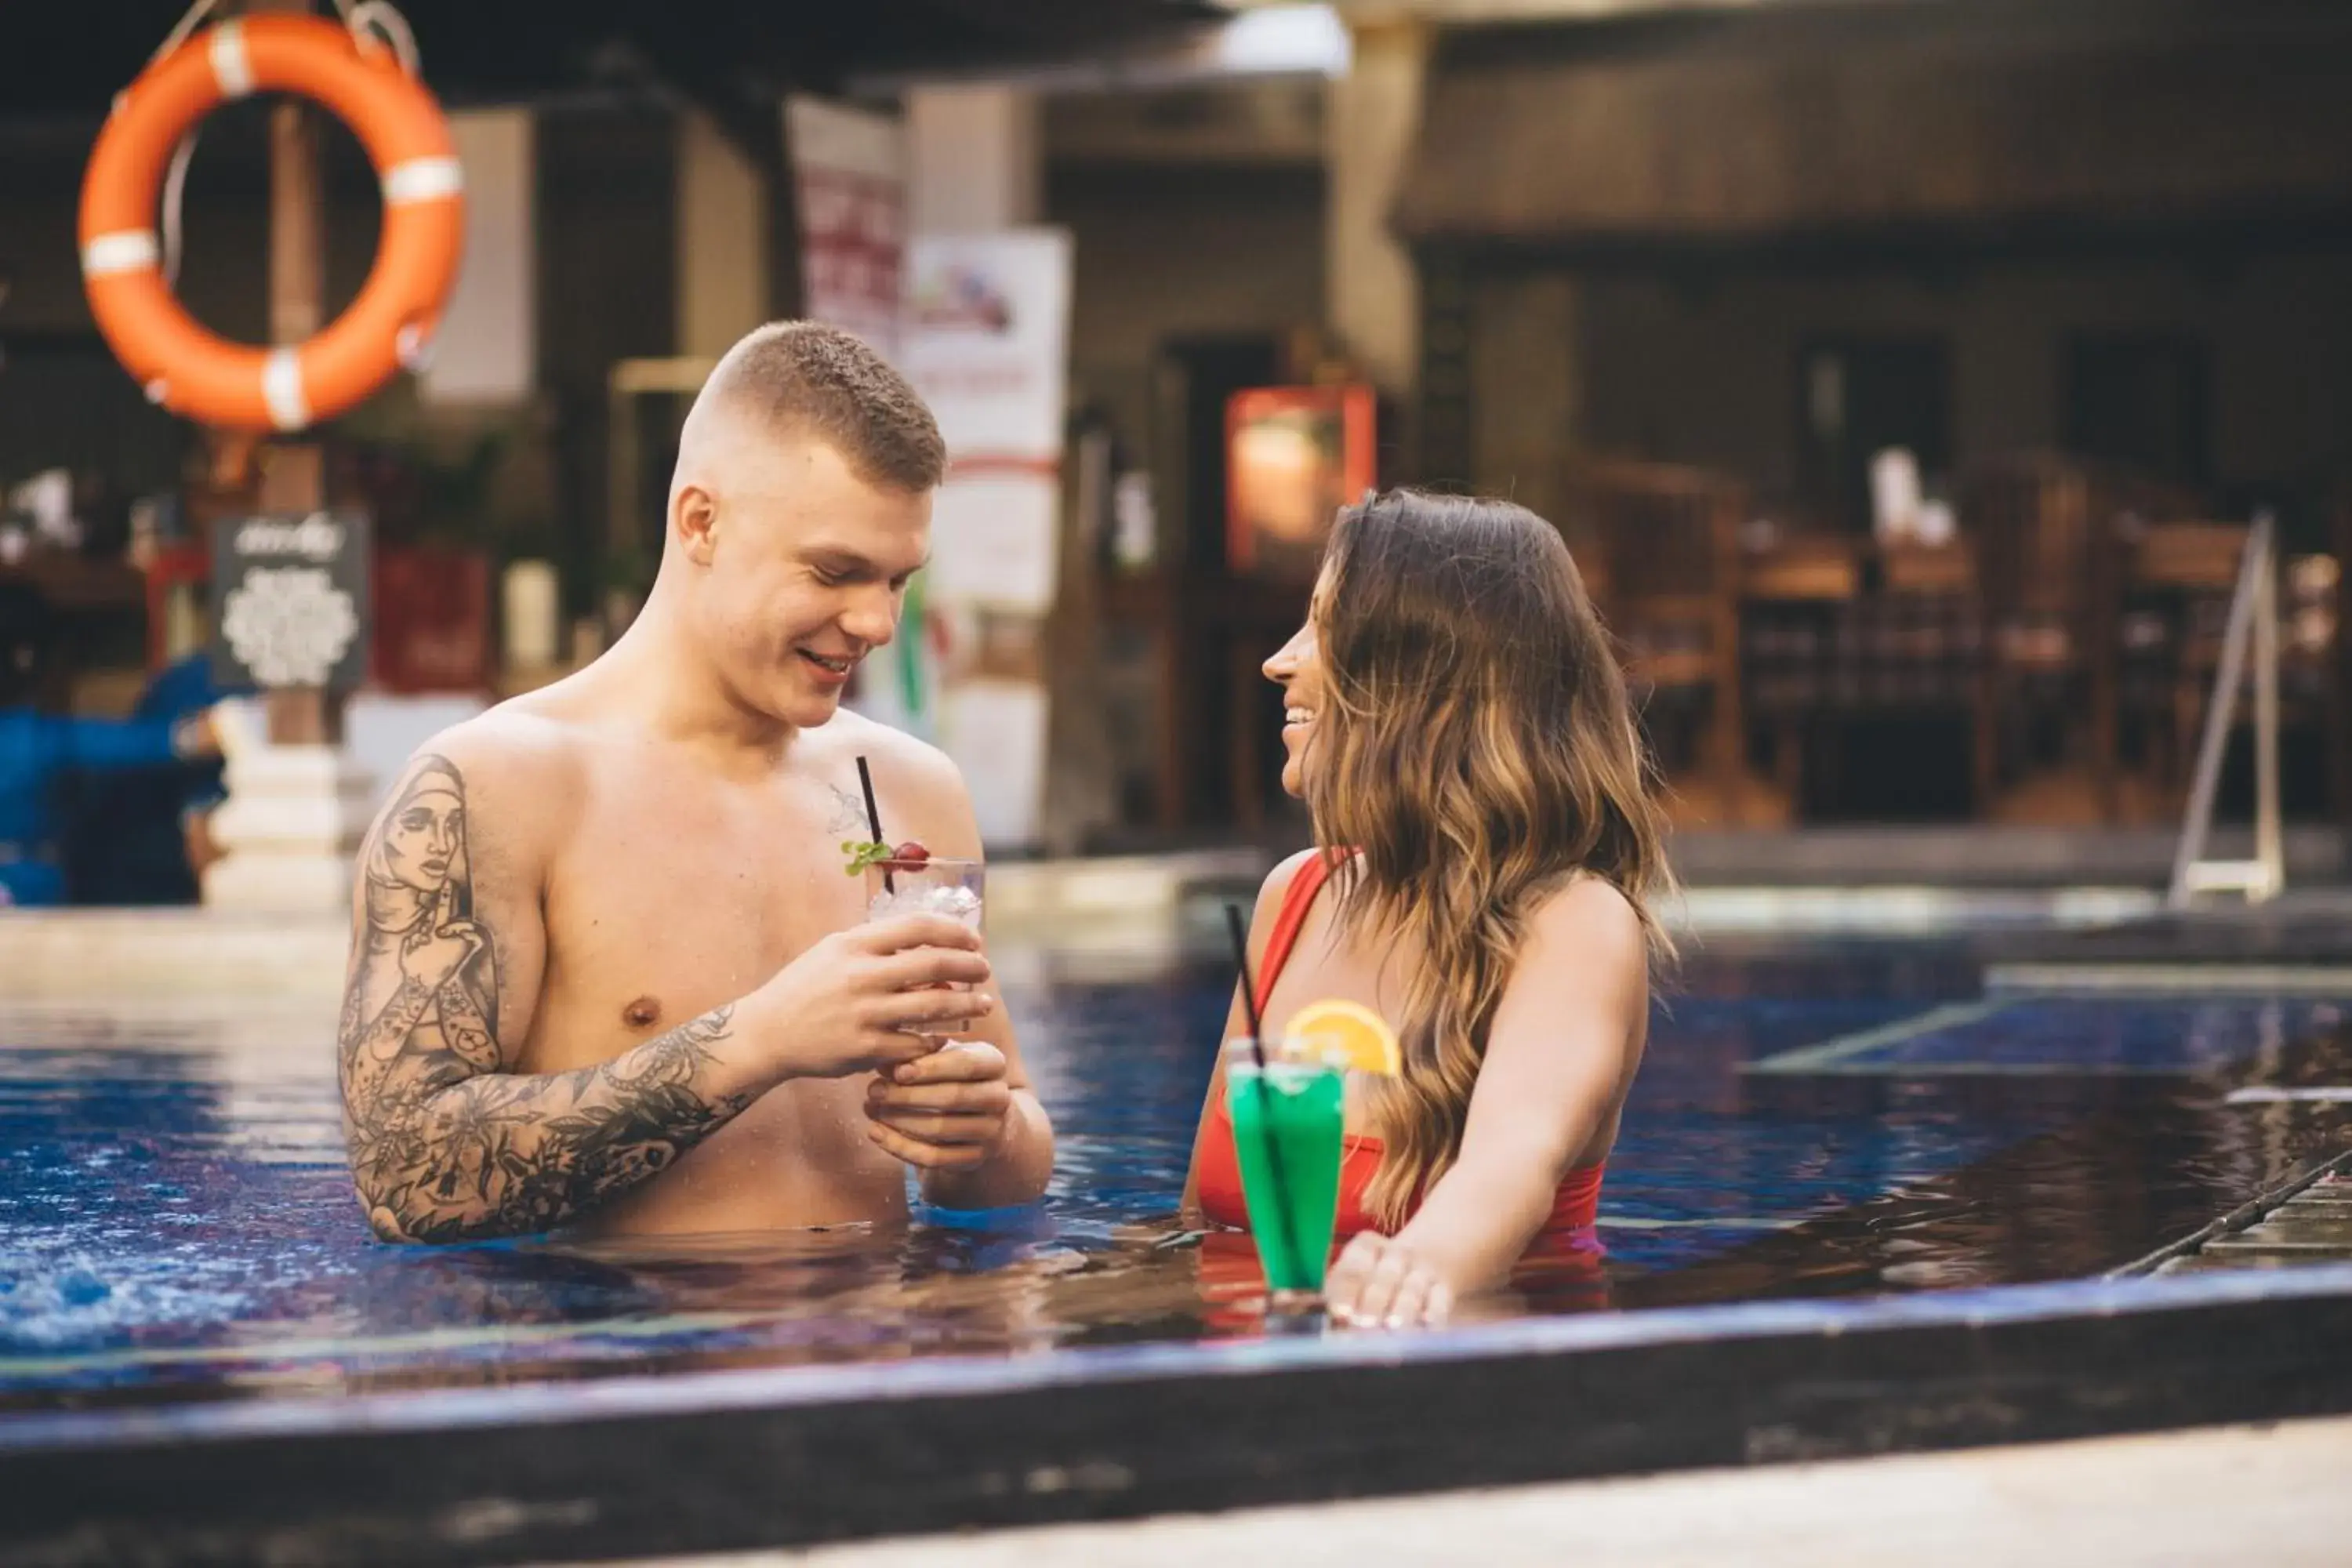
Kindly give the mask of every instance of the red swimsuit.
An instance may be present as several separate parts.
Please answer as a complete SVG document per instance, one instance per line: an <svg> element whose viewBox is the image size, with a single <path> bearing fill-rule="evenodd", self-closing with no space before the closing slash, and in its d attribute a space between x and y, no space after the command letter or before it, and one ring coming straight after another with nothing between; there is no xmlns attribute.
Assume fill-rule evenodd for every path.
<svg viewBox="0 0 2352 1568"><path fill-rule="evenodd" d="M1212 1097L1200 1152L1197 1196L1203 1214L1219 1225L1246 1230L1248 1224L1232 1121L1223 1095ZM1261 1015L1281 971L1295 946L1311 905L1329 877L1333 860L1320 854L1307 861L1286 891L1260 966L1256 1001ZM1337 1235L1340 1239L1376 1226L1361 1203L1383 1152L1380 1138L1349 1134L1344 1139ZM1605 1167L1598 1163L1570 1171L1558 1188L1554 1209L1538 1234L1538 1242L1593 1226Z"/></svg>

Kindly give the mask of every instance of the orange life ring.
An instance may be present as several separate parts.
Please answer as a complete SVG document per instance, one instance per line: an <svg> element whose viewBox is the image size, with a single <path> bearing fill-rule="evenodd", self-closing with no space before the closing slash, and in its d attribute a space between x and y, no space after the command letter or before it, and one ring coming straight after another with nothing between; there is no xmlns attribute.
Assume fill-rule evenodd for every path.
<svg viewBox="0 0 2352 1568"><path fill-rule="evenodd" d="M384 48L361 45L347 28L318 17L261 14L215 24L150 65L117 100L91 153L82 187L79 235L86 289L100 331L152 402L208 425L247 430L294 430L344 412L371 395L404 365L417 365L456 279L463 238L463 178L445 121L434 99ZM163 276L155 216L166 164L184 133L222 103L262 89L291 92L314 100L348 124L362 143L382 184L384 214L376 260L359 295L341 316L304 344L270 350L233 343L209 331L181 308Z"/></svg>

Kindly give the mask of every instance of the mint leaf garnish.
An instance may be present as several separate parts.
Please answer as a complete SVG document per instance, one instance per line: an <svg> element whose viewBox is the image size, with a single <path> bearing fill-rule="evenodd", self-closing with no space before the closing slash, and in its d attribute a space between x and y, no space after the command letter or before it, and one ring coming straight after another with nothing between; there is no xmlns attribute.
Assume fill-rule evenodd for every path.
<svg viewBox="0 0 2352 1568"><path fill-rule="evenodd" d="M889 845L877 841L843 841L841 847L849 859L845 872L851 877L860 876L869 866L891 858L893 851Z"/></svg>

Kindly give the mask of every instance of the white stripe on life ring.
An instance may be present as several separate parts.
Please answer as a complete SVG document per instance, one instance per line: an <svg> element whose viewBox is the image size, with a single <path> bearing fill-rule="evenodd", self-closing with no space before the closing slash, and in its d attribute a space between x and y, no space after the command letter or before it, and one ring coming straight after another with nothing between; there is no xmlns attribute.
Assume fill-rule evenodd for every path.
<svg viewBox="0 0 2352 1568"><path fill-rule="evenodd" d="M240 20L228 20L212 28L208 39L208 57L223 99L235 100L252 94L255 86L250 60Z"/></svg>
<svg viewBox="0 0 2352 1568"><path fill-rule="evenodd" d="M263 395L275 426L283 432L304 429L310 422L310 413L303 387L298 349L283 347L273 350L266 359L262 377Z"/></svg>
<svg viewBox="0 0 2352 1568"><path fill-rule="evenodd" d="M85 277L93 278L152 269L160 265L160 247L153 230L126 230L100 235L83 246L81 260Z"/></svg>
<svg viewBox="0 0 2352 1568"><path fill-rule="evenodd" d="M461 194L464 187L462 165L456 157L439 156L411 159L396 164L384 173L382 181L383 198L387 205L404 205L445 198Z"/></svg>

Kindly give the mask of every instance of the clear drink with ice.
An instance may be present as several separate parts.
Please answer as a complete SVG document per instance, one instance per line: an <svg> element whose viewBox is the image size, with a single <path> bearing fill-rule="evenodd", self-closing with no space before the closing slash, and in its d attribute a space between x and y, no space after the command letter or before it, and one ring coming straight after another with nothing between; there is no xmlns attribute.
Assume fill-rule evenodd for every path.
<svg viewBox="0 0 2352 1568"><path fill-rule="evenodd" d="M956 920L977 933L981 928L985 874L983 862L932 858L914 866L899 862L869 865L865 870L870 920L883 920L912 913L934 913Z"/></svg>
<svg viewBox="0 0 2352 1568"><path fill-rule="evenodd" d="M871 864L866 869L869 921L879 921L914 913L938 914L958 921L977 934L981 931L984 886L984 865L981 861L930 858L919 864L898 862ZM964 989L943 982L938 989Z"/></svg>

